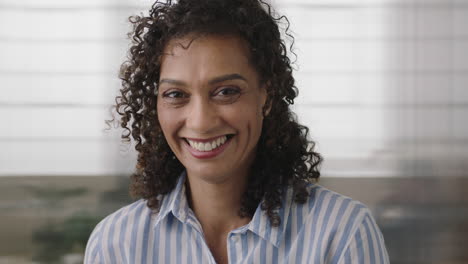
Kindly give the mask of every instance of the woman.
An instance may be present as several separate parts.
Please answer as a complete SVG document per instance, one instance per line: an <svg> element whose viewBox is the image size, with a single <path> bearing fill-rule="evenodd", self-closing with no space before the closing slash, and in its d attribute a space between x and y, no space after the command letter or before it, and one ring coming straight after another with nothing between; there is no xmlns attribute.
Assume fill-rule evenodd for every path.
<svg viewBox="0 0 468 264"><path fill-rule="evenodd" d="M90 237L85 254L85 263L389 263L383 238L368 209L360 203L330 191L314 183L319 177L320 155L313 150L314 143L308 139L308 129L298 124L289 108L297 94L287 50L269 5L257 0L180 0L176 3L155 3L148 17L137 17L130 20L134 24L133 45L130 49L129 61L123 64L121 72L123 87L116 106L121 118L121 125L128 132L122 136L127 140L131 137L137 142L138 160L137 169L132 178L132 194L142 199L113 213L98 224Z"/></svg>

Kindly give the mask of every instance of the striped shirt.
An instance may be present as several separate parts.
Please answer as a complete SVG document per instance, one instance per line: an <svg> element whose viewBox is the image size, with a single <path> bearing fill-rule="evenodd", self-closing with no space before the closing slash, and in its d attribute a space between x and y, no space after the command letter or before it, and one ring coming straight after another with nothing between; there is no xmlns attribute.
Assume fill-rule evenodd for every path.
<svg viewBox="0 0 468 264"><path fill-rule="evenodd" d="M291 187L284 195L281 207L278 211L282 223L277 227L272 227L266 214L258 207L250 223L231 231L227 238L227 248L229 263L335 263L339 264L352 263L378 264L389 263L383 237L368 208L359 202L331 191L317 184L311 184L309 188L310 196L305 204L294 203ZM140 200L121 209L108 216L96 226L89 239L86 249L84 263L117 263L121 264L158 263L216 263L205 241L201 225L188 205L185 193L185 176L182 175L173 191L163 198L159 214L152 214L145 201Z"/></svg>

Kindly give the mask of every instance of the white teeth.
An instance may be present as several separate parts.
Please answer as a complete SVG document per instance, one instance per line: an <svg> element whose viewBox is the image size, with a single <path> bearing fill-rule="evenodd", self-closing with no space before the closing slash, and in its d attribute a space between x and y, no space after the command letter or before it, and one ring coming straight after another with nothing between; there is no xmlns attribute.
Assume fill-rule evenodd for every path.
<svg viewBox="0 0 468 264"><path fill-rule="evenodd" d="M218 145L221 145L225 143L227 139L227 138L228 137L224 136L220 138L220 144Z"/></svg>
<svg viewBox="0 0 468 264"><path fill-rule="evenodd" d="M195 142L188 140L187 140L191 147L196 148L195 144L197 144Z"/></svg>
<svg viewBox="0 0 468 264"><path fill-rule="evenodd" d="M204 151L211 151L212 149L211 144L209 143L203 143L204 147L203 146Z"/></svg>
<svg viewBox="0 0 468 264"><path fill-rule="evenodd" d="M222 136L211 142L205 142L207 143L193 141L188 139L187 140L191 147L199 151L210 151L218 147L226 142L227 138L226 136Z"/></svg>

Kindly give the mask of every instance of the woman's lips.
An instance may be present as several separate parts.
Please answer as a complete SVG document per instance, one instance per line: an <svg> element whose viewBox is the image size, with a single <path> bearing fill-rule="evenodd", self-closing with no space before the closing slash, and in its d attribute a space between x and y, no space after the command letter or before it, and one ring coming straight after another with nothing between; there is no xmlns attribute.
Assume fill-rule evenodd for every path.
<svg viewBox="0 0 468 264"><path fill-rule="evenodd" d="M185 147L186 147L193 157L200 159L207 159L215 157L221 154L228 146L231 142L231 140L233 136L227 136L227 138L225 142L221 145L211 150L207 151L201 151L194 148L186 141L188 140L184 138L183 142L184 146ZM209 142L214 140L220 137L214 137L216 138L206 139L194 139L190 138L190 140L198 142Z"/></svg>

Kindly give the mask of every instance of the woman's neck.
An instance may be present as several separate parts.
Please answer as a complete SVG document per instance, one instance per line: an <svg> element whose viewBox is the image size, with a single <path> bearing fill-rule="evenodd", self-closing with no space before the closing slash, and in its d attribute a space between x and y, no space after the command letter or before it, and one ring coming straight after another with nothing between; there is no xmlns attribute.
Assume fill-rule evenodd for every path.
<svg viewBox="0 0 468 264"><path fill-rule="evenodd" d="M219 183L213 183L201 180L201 177L191 177L188 174L187 189L187 197L190 205L201 225L205 233L213 233L218 234L227 233L232 230L242 226L248 223L251 219L240 217L238 213L241 207L242 196L246 188L247 177L238 177Z"/></svg>
<svg viewBox="0 0 468 264"><path fill-rule="evenodd" d="M217 263L228 263L227 243L227 239L229 232L249 223L251 219L247 217L241 218L238 213L241 207L241 200L247 185L247 176L243 177L238 177L238 175L247 175L247 173L234 175L233 177L225 177L222 182L212 182L205 180L197 175L187 173L187 179L186 183L187 197L190 205L202 227L205 241Z"/></svg>

